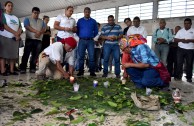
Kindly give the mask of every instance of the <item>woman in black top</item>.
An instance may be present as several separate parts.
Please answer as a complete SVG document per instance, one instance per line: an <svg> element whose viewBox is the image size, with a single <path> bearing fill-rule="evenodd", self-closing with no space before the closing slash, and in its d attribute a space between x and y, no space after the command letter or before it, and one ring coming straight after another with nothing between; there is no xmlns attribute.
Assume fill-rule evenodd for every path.
<svg viewBox="0 0 194 126"><path fill-rule="evenodd" d="M50 45L50 41L51 33L50 27L48 26L49 18L48 16L44 16L43 18L44 22L46 25L46 30L44 34L43 33L42 46L41 52L42 51Z"/></svg>

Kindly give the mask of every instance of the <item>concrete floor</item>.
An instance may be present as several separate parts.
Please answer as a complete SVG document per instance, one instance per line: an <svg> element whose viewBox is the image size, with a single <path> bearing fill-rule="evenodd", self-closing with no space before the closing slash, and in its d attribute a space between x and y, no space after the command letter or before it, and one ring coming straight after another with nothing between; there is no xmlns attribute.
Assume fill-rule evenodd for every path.
<svg viewBox="0 0 194 126"><path fill-rule="evenodd" d="M185 76L184 78L185 74L184 76L183 74L182 81L175 81L173 77L170 84L171 89L172 88L177 88L181 89L181 92L183 96L183 103L187 103L194 102L194 97L191 96L194 96L194 78L192 78L192 83L187 82ZM35 74L31 73L29 73L28 70L26 74L13 75L9 76L1 76L0 74L0 80L5 79L8 81L6 82L12 82L23 81L25 83L31 83L34 79L35 81L36 77ZM114 72L113 70L112 73L109 73L108 77L115 77ZM96 73L98 78L102 76L102 72ZM85 76L89 76L89 73L87 72L83 75ZM76 74L77 72L74 73L76 77ZM88 71L87 69L86 71ZM113 69L114 71L114 68Z"/></svg>
<svg viewBox="0 0 194 126"><path fill-rule="evenodd" d="M159 110L161 111L150 112L150 114L153 114L155 118L160 118L164 116L166 117L166 119L159 121L155 121L157 120L150 122L152 126L163 126L164 121L165 122L170 122L168 121L174 122L175 126L193 126L194 122L194 111L189 112L185 112L184 115L188 122L188 123L181 122L177 114L170 115L164 110ZM187 104L193 102L194 102L194 83L190 83L186 82L186 78L184 77L183 76L182 81L174 81L173 77L170 86L172 88L177 88L181 89L182 98L182 102L183 104ZM1 97L0 96L0 101L1 105L8 104L14 104L14 110L13 109L5 106L0 109L0 125L4 126L8 121L9 123L12 116L13 111L16 110L20 109L17 104L14 103L17 98L18 98L17 94L11 93L10 92L10 97L14 98L10 100L6 100ZM51 118L52 117L44 117L44 112L42 115L40 114L34 116L33 119L26 119L26 121L22 122L18 122L14 123L14 126L42 126L45 122L49 122ZM17 82L28 83L29 85L36 79L35 74L29 73L28 72L25 74L21 74L17 76L0 76L0 80L5 79L9 82ZM127 112L125 117L117 115L119 116L110 117L113 121L111 122L111 126L125 126L124 122L122 121L128 118L127 114ZM30 103L34 106L38 106L44 110L45 111L47 111L52 108L46 107L44 106L39 103L39 101L34 101ZM8 89L6 87L5 92L6 93L1 93L0 95L9 95ZM97 77L101 77L102 76L102 72L98 73L97 72ZM116 76L112 73L108 75L110 76L108 77L112 77ZM105 123L101 126L110 126ZM89 76L89 73L85 73L85 76ZM21 91L26 90L24 89L20 89ZM75 74L76 76L76 71ZM84 125L79 125L82 126Z"/></svg>

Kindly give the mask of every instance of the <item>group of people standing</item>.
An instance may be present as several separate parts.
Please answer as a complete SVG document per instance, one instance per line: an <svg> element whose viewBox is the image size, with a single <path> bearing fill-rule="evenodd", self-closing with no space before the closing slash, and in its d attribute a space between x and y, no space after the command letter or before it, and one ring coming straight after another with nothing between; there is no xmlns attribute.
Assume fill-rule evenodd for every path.
<svg viewBox="0 0 194 126"><path fill-rule="evenodd" d="M182 28L182 30L180 26L176 26L174 31L175 31L173 36L173 30L170 29L165 27L167 22L163 19L161 19L159 23L160 27L156 29L154 33L153 34L153 41L155 44L155 51L160 60L167 66L168 70L171 75L172 78L173 76L175 80L178 81L182 80L183 71L183 64L184 64L186 75L187 82L192 82L193 69L194 51L194 29L190 26L192 26L192 21L189 17L184 20L184 28Z"/></svg>
<svg viewBox="0 0 194 126"><path fill-rule="evenodd" d="M22 58L22 62L20 65L20 74L26 73L27 63L31 53L30 62L30 73L36 73L37 76L52 76L54 79L67 78L74 75L75 63L75 55L78 54L78 72L77 76L81 76L84 75L84 66L86 49L89 57L89 68L90 76L96 76L95 72L97 71L99 67L100 53L103 52L103 73L102 77L108 77L108 69L110 57L112 56L114 60L116 78L120 78L120 51L122 51L122 67L124 70L123 78L130 76L131 80L135 83L137 87L164 87L169 85L170 77L166 68L166 64L169 69L170 75L174 71L175 80L180 80L182 76L184 58L186 62L186 77L188 82L192 82L192 77L194 42L194 29L191 28L192 23L191 19L186 18L184 22L184 28L180 30L179 26L176 27L176 34L174 37L170 29L165 27L166 23L164 19L161 19L159 24L160 26L153 34L153 41L155 44L155 52L149 48L146 42L147 33L145 28L140 25L140 18L135 16L132 22L130 18L125 18L124 22L127 26L123 31L120 25L116 24L113 14L108 16L108 23L100 29L100 24L96 22L96 20L91 17L90 18L91 10L88 6L84 10L84 17L79 19L76 24L75 19L71 17L75 8L69 6L65 9L65 13L57 16L54 23L54 29L58 30L56 37L57 42L50 45L50 40L51 32L50 27L47 26L49 20L49 16L44 16L43 20L39 18L40 9L37 7L32 7L32 13L30 17L25 18L24 22L24 26L26 29L26 37L24 51ZM18 52L19 42L21 39L22 30L20 21L17 17L11 14L13 9L13 3L9 1L5 3L5 10L3 23L5 30L0 32L0 58L1 74L6 77L7 73L5 67L5 62L10 61L10 74L17 75L18 73L14 71L14 67L15 61L18 57ZM67 71L62 68L64 64L69 67ZM175 68L172 68L172 62L173 57L175 62ZM37 61L39 65L37 72L36 70ZM79 39L76 39L75 32ZM165 76L161 74L165 72Z"/></svg>

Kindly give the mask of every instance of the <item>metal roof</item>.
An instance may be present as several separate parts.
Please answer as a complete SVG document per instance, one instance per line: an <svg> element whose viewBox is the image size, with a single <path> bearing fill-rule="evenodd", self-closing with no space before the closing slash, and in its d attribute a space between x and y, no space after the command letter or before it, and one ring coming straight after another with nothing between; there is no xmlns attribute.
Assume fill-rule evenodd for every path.
<svg viewBox="0 0 194 126"><path fill-rule="evenodd" d="M99 2L104 1L106 0L10 0L12 1L14 5L13 14L20 18L21 17L29 16L33 7L39 7L41 12L41 13L46 12L58 10L63 9L68 6L70 6L70 5L75 7L77 6L89 4ZM2 7L3 5L4 7L4 3L8 0L1 0Z"/></svg>

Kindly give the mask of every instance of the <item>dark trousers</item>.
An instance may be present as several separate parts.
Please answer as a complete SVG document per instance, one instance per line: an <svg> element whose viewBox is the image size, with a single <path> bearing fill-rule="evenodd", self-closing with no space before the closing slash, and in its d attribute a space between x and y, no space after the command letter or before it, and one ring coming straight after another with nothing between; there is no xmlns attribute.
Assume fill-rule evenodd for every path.
<svg viewBox="0 0 194 126"><path fill-rule="evenodd" d="M193 62L194 58L194 50L192 49L187 49L179 48L178 46L177 53L177 66L176 77L180 79L182 78L183 70L183 65L185 59L186 62L186 78L188 79L192 79Z"/></svg>
<svg viewBox="0 0 194 126"><path fill-rule="evenodd" d="M30 67L30 69L36 69L36 64L41 48L41 41L39 40L30 39L26 39L25 44L23 57L22 55L22 62L20 66L21 71L22 70L25 70L27 66L28 59L31 52Z"/></svg>
<svg viewBox="0 0 194 126"><path fill-rule="evenodd" d="M100 60L101 52L101 48L95 48L94 56L95 58L95 70L98 71L99 71L100 67L99 64L100 66Z"/></svg>
<svg viewBox="0 0 194 126"><path fill-rule="evenodd" d="M170 45L169 52L167 60L167 68L171 76L171 77L175 77L176 79L175 73L178 73L176 72L177 64L177 48L179 47L175 47L171 46Z"/></svg>
<svg viewBox="0 0 194 126"><path fill-rule="evenodd" d="M127 68L126 71L130 76L131 80L135 83L136 87L140 88L144 88L149 87L147 88L156 87L164 87L169 85L167 84L165 84L163 80L160 77L159 73L153 68L142 69L134 68Z"/></svg>

